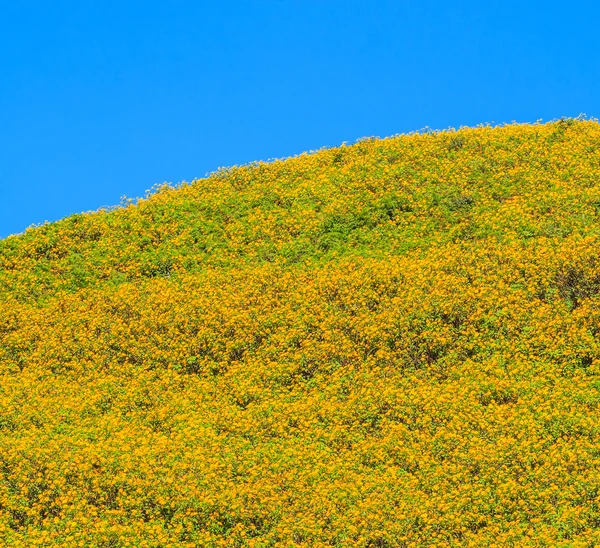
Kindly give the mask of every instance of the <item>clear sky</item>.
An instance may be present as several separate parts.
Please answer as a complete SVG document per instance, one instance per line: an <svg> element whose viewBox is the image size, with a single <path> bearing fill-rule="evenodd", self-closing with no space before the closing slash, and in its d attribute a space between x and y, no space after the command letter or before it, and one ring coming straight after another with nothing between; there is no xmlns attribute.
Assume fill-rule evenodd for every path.
<svg viewBox="0 0 600 548"><path fill-rule="evenodd" d="M600 9L596 2L514 1L337 0L175 1L0 1L0 237L23 231L27 226L120 202L120 196L139 197L156 183L196 179L222 166L291 155L369 136L387 136L428 127L439 129L482 123L531 122L581 114L600 117Z"/></svg>

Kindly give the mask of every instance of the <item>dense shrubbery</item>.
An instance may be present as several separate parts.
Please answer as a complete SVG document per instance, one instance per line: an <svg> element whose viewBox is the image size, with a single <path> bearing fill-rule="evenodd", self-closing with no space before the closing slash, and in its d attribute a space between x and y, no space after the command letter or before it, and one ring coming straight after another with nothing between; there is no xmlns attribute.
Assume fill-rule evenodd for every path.
<svg viewBox="0 0 600 548"><path fill-rule="evenodd" d="M374 547L443 546L593 546L600 544L600 256L600 126L594 121L567 120L548 124L469 129L374 140L276 162L230 169L176 189L165 187L136 205L73 217L0 241L0 539L13 546L351 546Z"/></svg>

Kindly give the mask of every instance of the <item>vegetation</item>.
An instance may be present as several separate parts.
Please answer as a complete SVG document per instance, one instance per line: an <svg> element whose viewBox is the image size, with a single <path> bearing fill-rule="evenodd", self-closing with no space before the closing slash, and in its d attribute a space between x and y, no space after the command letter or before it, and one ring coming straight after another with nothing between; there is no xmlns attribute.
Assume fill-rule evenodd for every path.
<svg viewBox="0 0 600 548"><path fill-rule="evenodd" d="M0 242L0 537L7 546L191 547L352 546L377 548L483 546L600 546L600 126L595 120L563 120L546 124L484 127L374 139L278 161L231 168L179 187L164 186L135 204L46 224Z"/></svg>

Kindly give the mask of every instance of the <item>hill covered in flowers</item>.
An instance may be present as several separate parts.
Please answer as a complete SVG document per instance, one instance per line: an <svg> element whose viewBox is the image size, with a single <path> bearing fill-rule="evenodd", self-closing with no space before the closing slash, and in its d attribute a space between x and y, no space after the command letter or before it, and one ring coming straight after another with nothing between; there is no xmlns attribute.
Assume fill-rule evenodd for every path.
<svg viewBox="0 0 600 548"><path fill-rule="evenodd" d="M6 546L191 547L317 547L598 546L600 541L600 125L596 121L566 120L545 124L484 127L374 139L278 161L231 168L178 187L164 186L134 205L66 218L0 241L0 538Z"/></svg>

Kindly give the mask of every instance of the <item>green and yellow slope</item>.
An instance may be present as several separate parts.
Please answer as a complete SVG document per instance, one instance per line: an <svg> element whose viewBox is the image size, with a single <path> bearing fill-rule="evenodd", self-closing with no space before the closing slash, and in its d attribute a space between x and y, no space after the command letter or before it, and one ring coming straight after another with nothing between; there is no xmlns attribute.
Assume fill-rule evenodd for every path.
<svg viewBox="0 0 600 548"><path fill-rule="evenodd" d="M71 217L0 241L0 538L5 546L286 547L545 546L584 547L600 545L600 129L596 121L566 120L547 124L473 128L366 141L284 160L229 169L176 188L166 186L135 205Z"/></svg>

